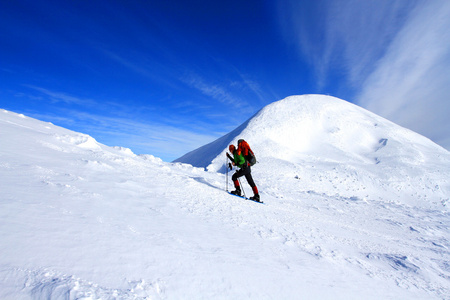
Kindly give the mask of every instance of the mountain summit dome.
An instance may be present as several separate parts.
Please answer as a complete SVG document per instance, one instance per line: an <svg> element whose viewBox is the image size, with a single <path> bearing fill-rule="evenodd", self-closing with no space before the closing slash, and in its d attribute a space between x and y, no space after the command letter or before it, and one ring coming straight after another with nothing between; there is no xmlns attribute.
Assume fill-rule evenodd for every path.
<svg viewBox="0 0 450 300"><path fill-rule="evenodd" d="M275 158L291 162L300 162L312 157L322 160L343 163L350 161L371 164L382 163L385 159L407 161L415 163L423 160L427 155L439 153L449 154L446 150L424 137L387 120L358 106L335 97L320 95L304 95L289 97L266 106L248 120L231 132L211 143L190 152L174 161L191 164L197 167L204 167L215 172L223 166L225 153L228 145L242 138L246 139L254 150L260 162L265 158Z"/></svg>

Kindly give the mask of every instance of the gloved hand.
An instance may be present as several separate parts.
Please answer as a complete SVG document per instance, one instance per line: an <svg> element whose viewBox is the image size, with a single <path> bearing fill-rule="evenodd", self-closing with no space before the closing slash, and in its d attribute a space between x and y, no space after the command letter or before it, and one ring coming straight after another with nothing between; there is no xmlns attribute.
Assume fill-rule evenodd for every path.
<svg viewBox="0 0 450 300"><path fill-rule="evenodd" d="M230 162L228 166L231 171L232 169L232 164Z"/></svg>

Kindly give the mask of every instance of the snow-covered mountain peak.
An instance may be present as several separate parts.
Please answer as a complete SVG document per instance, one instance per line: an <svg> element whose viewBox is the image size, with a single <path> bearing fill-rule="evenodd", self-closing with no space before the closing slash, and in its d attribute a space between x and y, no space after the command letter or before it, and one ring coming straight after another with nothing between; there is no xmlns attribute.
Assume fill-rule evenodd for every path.
<svg viewBox="0 0 450 300"><path fill-rule="evenodd" d="M449 185L443 181L442 171L449 172L450 153L430 140L410 130L406 129L360 107L335 97L320 95L292 96L268 105L233 131L211 143L192 151L176 160L198 167L204 167L211 171L225 172L225 154L230 143L236 144L238 139L244 138L249 143L256 155L259 163L254 168L256 173L270 170L272 178L282 177L287 172L315 183L314 177L331 172L337 174L331 178L317 182L317 191L328 193L334 191L348 196L371 197L371 191L382 186L392 197L401 199L415 205L429 205L430 200L440 202L448 197L444 194ZM407 200L402 195L409 193L425 178L433 178L433 184L421 189L420 193L425 201ZM344 179L349 177L357 184L350 189ZM404 182L397 185L397 181Z"/></svg>
<svg viewBox="0 0 450 300"><path fill-rule="evenodd" d="M302 96L293 96L273 103L265 107L250 120L247 126L240 135L247 138L262 156L272 156L291 161L297 161L306 155L310 155L324 159L344 162L348 159L357 160L368 163L379 163L383 158L395 156L402 160L419 161L423 159L424 152L448 153L447 151L426 138L418 134L397 125L360 107L335 97L320 95L306 95ZM379 151L387 145L387 151Z"/></svg>
<svg viewBox="0 0 450 300"><path fill-rule="evenodd" d="M229 144L236 143L238 139L243 138L248 141L260 160L264 158L275 158L293 162L301 162L307 160L309 156L317 159L342 163L358 161L362 163L373 164L385 163L396 161L414 163L420 163L427 160L428 156L442 155L448 157L449 153L444 149L423 136L395 124L362 108L338 98L322 95L304 95L302 96L292 96L268 105L247 121L233 131L213 142L187 154L175 161L188 163L198 167L205 167L213 171L220 170L223 165L223 158Z"/></svg>

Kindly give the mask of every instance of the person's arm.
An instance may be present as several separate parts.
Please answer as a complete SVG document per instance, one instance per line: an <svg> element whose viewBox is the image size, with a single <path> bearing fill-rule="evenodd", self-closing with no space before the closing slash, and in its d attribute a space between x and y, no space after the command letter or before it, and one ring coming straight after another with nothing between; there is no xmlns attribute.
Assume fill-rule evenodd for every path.
<svg viewBox="0 0 450 300"><path fill-rule="evenodd" d="M227 152L226 154L228 158L229 159L233 162L234 162L234 158Z"/></svg>

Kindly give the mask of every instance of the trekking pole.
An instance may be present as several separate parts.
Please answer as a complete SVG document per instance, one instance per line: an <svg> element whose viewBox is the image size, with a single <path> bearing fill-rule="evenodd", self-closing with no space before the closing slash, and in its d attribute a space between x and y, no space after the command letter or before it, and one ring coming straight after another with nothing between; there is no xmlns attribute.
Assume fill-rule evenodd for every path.
<svg viewBox="0 0 450 300"><path fill-rule="evenodd" d="M238 178L239 184L241 187L242 191L244 195L244 198L247 198L243 187L241 183L240 178Z"/></svg>
<svg viewBox="0 0 450 300"><path fill-rule="evenodd" d="M226 155L226 160L225 164L226 170L226 190L228 193L228 168L227 164L228 162L227 157Z"/></svg>

